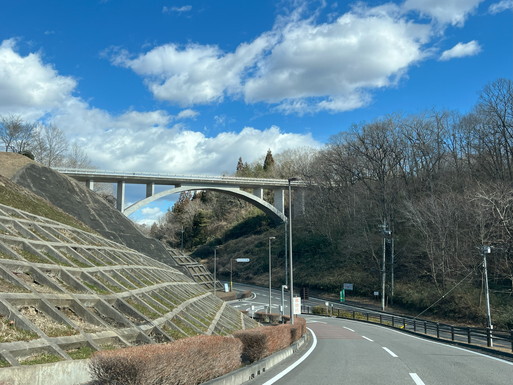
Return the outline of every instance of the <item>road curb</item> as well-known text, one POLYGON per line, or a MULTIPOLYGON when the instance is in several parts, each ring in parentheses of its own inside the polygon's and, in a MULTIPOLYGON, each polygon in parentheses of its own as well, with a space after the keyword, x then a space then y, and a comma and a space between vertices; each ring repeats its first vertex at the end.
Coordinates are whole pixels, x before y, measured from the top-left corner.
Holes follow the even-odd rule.
POLYGON ((263 374, 268 370, 277 364, 278 364, 300 350, 306 343, 312 340, 308 331, 304 336, 287 348, 280 351, 253 364, 243 367, 223 376, 217 378, 204 383, 201 385, 239 385, 251 380, 263 374))

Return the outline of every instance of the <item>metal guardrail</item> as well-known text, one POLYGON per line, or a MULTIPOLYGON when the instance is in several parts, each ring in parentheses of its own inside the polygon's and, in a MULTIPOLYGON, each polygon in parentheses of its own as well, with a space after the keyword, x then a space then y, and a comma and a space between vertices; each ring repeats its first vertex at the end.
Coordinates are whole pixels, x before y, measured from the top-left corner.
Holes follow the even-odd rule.
POLYGON ((358 310, 349 310, 342 308, 337 308, 333 306, 318 306, 302 305, 302 314, 309 314, 331 316, 339 318, 349 319, 378 324, 404 330, 415 334, 424 335, 444 341, 449 341, 479 347, 485 347, 492 348, 498 352, 513 352, 513 330, 508 331, 494 330, 487 328, 477 328, 457 326, 436 322, 370 311, 358 310))

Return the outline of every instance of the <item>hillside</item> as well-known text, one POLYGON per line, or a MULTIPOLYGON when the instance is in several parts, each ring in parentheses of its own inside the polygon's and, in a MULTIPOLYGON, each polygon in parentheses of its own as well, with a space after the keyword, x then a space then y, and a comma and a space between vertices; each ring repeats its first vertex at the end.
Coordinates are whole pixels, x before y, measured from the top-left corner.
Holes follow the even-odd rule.
MULTIPOLYGON (((0 175, 0 366, 4 367, 85 358, 97 350, 134 345, 161 342, 199 334, 229 334, 233 331, 256 326, 255 322, 229 306, 178 270, 126 246, 105 237, 40 197, 0 175)), ((30 170, 21 174, 21 180, 35 188, 42 182, 28 179, 29 172, 42 171, 38 178, 45 180, 52 175, 33 162, 27 162, 21 167, 30 170)), ((72 191, 78 186, 66 181, 61 184, 50 183, 44 194, 51 194, 50 184, 57 188, 56 194, 64 201, 79 201, 76 196, 71 197, 63 190, 72 191)), ((20 176, 3 162, 0 167, 4 175, 20 176)), ((84 212, 92 213, 92 223, 98 223, 101 216, 95 213, 91 205, 84 212)), ((18 158, 15 167, 19 168, 24 159, 18 158)), ((109 222, 101 221, 107 227, 109 222)))

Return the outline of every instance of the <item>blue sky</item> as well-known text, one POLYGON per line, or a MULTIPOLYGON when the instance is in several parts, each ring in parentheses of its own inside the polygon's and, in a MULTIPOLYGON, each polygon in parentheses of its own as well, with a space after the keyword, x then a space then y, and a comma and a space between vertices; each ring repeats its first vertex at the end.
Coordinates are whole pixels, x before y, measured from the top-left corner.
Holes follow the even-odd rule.
POLYGON ((150 171, 183 174, 219 174, 233 172, 240 155, 248 163, 261 159, 269 148, 275 154, 297 147, 321 147, 333 135, 349 128, 352 123, 369 122, 390 113, 417 113, 434 108, 468 112, 476 102, 480 91, 488 83, 500 77, 512 78, 513 0, 424 0, 384 1, 218 0, 214 1, 116 0, 2 0, 0 16, 0 115, 17 114, 28 120, 55 124, 65 132, 69 140, 80 144, 96 167, 109 170, 150 171))

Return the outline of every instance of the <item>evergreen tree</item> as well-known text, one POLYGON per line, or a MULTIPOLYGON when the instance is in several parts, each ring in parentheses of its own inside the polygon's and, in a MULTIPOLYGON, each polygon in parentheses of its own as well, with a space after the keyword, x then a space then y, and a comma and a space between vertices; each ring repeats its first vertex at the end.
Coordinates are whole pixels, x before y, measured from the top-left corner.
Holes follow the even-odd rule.
POLYGON ((266 172, 267 172, 271 171, 274 167, 274 159, 272 155, 270 148, 267 152, 264 162, 263 166, 263 170, 266 172))

